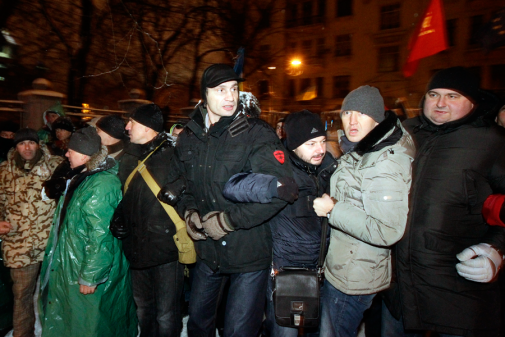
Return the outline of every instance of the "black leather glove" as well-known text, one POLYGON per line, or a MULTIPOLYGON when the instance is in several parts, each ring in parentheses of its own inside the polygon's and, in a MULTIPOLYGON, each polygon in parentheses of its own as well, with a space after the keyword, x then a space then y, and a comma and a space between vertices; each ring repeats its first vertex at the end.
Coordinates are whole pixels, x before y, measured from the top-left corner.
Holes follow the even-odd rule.
POLYGON ((278 179, 277 184, 277 190, 278 198, 282 200, 286 201, 291 204, 297 199, 298 199, 298 187, 294 178, 288 177, 282 177, 278 179))
POLYGON ((163 187, 161 189, 157 196, 159 200, 173 207, 180 199, 180 197, 184 192, 186 188, 186 180, 181 176, 176 180, 172 182, 167 184, 163 187))
POLYGON ((113 236, 119 239, 123 239, 127 237, 130 233, 129 227, 128 227, 124 217, 123 207, 121 202, 116 209, 112 218, 110 224, 109 228, 113 236))
POLYGON ((56 178, 45 181, 42 185, 48 198, 53 199, 59 199, 65 190, 66 186, 66 180, 67 179, 59 177, 61 178, 56 178))

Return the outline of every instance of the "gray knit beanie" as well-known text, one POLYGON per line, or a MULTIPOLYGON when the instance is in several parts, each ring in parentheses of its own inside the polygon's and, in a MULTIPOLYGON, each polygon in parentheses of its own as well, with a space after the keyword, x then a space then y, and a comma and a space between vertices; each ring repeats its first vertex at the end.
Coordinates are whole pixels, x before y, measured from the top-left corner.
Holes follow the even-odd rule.
POLYGON ((96 129, 92 127, 85 127, 85 128, 78 130, 74 132, 69 141, 68 148, 73 150, 79 153, 91 156, 99 151, 101 147, 101 139, 97 133, 96 129))
POLYGON ((357 111, 367 115, 378 123, 382 122, 385 118, 384 100, 377 88, 366 85, 358 88, 350 92, 345 98, 342 105, 341 111, 357 111))

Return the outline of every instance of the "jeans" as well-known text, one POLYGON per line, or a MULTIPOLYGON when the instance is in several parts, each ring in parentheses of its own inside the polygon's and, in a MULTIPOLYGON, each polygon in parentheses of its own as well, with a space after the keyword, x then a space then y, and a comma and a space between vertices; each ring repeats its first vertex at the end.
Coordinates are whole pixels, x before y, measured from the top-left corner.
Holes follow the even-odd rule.
POLYGON ((33 298, 41 263, 38 263, 21 268, 14 268, 10 269, 10 272, 13 283, 12 289, 14 298, 13 321, 13 337, 27 337, 34 336, 35 315, 33 298))
POLYGON ((183 288, 184 266, 177 261, 157 266, 143 269, 131 269, 132 283, 134 299, 137 306, 137 313, 142 337, 168 337, 179 336, 181 331, 182 325, 181 303, 183 288))
POLYGON ((318 337, 319 333, 317 328, 309 329, 301 329, 286 327, 281 326, 276 323, 275 316, 274 306, 273 301, 273 281, 269 276, 268 282, 267 295, 266 316, 266 320, 265 324, 268 332, 268 336, 273 337, 298 337, 299 335, 309 337, 318 337))
MULTIPOLYGON (((382 306, 382 311, 381 334, 384 337, 422 337, 426 334, 420 331, 414 332, 413 331, 407 332, 404 329, 402 319, 397 320, 393 317, 390 312, 386 306, 383 301, 382 306)), ((459 336, 439 333, 438 336, 441 337, 463 337, 459 336)))
POLYGON ((225 312, 224 337, 257 337, 262 325, 269 269, 246 273, 224 274, 212 271, 204 262, 198 261, 193 271, 194 275, 189 308, 188 337, 209 337, 215 335, 216 325, 216 313, 224 284, 229 280, 230 284, 225 312))
POLYGON ((345 294, 334 287, 326 280, 322 288, 321 295, 322 308, 320 334, 321 337, 345 337, 356 336, 359 325, 363 318, 363 313, 371 306, 373 298, 377 294, 363 295, 349 295, 345 294))

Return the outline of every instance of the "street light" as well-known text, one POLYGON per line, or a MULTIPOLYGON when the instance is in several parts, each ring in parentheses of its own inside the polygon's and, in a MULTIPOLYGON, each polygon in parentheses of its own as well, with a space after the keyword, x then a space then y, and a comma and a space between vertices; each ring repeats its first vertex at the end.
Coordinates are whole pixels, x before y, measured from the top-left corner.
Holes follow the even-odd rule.
POLYGON ((288 64, 286 68, 286 73, 290 76, 298 76, 302 74, 303 73, 302 66, 302 62, 300 59, 294 58, 288 64))

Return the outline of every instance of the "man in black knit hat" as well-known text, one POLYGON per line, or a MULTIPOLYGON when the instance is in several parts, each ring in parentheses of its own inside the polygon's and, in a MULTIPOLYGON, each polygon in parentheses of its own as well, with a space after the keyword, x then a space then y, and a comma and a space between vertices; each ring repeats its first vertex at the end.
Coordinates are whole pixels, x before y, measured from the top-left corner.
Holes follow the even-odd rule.
POLYGON ((408 332, 432 330, 443 336, 498 336, 502 319, 499 283, 495 281, 503 264, 503 252, 505 248, 505 228, 487 225, 483 220, 481 211, 484 202, 491 193, 505 193, 505 133, 494 122, 500 101, 492 94, 479 88, 479 80, 461 66, 440 70, 431 80, 421 104, 422 110, 420 116, 405 121, 404 126, 412 135, 417 147, 414 163, 409 215, 405 235, 396 247, 396 280, 385 298, 388 309, 383 311, 385 336, 404 336, 408 332))
POLYGON ((96 123, 97 132, 101 139, 101 144, 107 147, 108 151, 108 155, 112 157, 117 160, 122 156, 125 143, 124 145, 125 131, 125 125, 122 118, 116 115, 111 115, 100 118, 96 123))
POLYGON ((250 172, 268 174, 280 178, 287 176, 293 177, 286 152, 272 128, 259 118, 249 117, 244 110, 243 103, 239 98, 238 82, 243 81, 230 66, 223 64, 213 64, 204 71, 201 82, 201 95, 203 102, 190 115, 190 120, 178 138, 176 153, 187 182, 187 190, 177 205, 179 214, 185 218, 188 232, 194 240, 198 259, 195 267, 189 309, 188 335, 193 336, 209 336, 215 334, 215 315, 223 282, 231 281, 226 304, 224 328, 224 336, 256 337, 262 324, 268 275, 271 262, 272 242, 268 221, 286 205, 286 201, 277 198, 268 204, 254 203, 236 204, 224 198, 222 192, 225 184, 235 173, 250 172))
MULTIPOLYGON (((173 236, 177 233, 174 223, 162 206, 138 170, 139 161, 144 163, 145 167, 159 187, 172 182, 171 175, 176 165, 174 151, 175 138, 163 130, 163 119, 161 109, 156 104, 148 104, 137 107, 130 115, 126 128, 130 137, 130 142, 126 147, 122 156, 118 175, 123 185, 124 196, 116 211, 110 228, 114 236, 123 239, 123 246, 125 254, 130 263, 133 290, 142 336, 155 337, 179 336, 181 327, 181 303, 183 287, 184 267, 178 261, 178 252, 173 236)), ((109 128, 99 120, 97 127, 109 128)))

